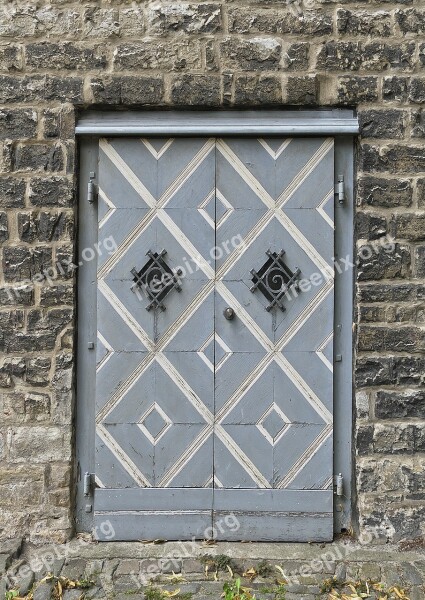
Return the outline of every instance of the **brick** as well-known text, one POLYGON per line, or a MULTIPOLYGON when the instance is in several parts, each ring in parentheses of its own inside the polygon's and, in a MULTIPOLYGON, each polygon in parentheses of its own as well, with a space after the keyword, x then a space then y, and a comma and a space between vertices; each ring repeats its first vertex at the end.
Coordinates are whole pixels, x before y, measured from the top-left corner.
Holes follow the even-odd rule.
POLYGON ((41 273, 45 270, 51 268, 52 264, 52 251, 50 247, 40 247, 35 248, 19 247, 5 247, 3 250, 3 260, 2 267, 5 280, 10 282, 14 281, 19 282, 23 280, 31 279, 35 275, 41 273))
POLYGON ((425 419, 425 391, 415 390, 409 390, 404 392, 400 391, 395 392, 391 391, 378 391, 375 402, 375 416, 379 419, 390 419, 415 418, 420 418, 425 419))
POLYGON ((411 302, 425 297, 425 286, 408 282, 399 282, 384 283, 362 284, 358 286, 359 297, 359 301, 368 303, 375 302, 411 302))
POLYGON ((409 78, 396 76, 392 76, 383 78, 382 95, 384 101, 394 101, 403 102, 407 100, 409 91, 410 82, 409 78))
POLYGON ((356 217, 356 226, 358 238, 362 239, 375 240, 385 235, 387 231, 387 223, 386 218, 376 214, 361 212, 357 212, 356 217))
POLYGON ((425 78, 412 78, 410 83, 409 94, 409 100, 415 103, 425 103, 425 78))
POLYGON ((406 111, 393 109, 383 110, 374 110, 368 110, 360 111, 359 115, 360 127, 360 132, 363 137, 378 138, 403 138, 405 133, 407 117, 406 111))
POLYGON ((264 9, 258 8, 254 11, 248 7, 238 7, 228 9, 228 21, 229 32, 243 34, 249 33, 286 34, 302 34, 308 36, 316 36, 329 35, 332 31, 332 16, 323 12, 304 11, 301 15, 287 8, 283 9, 264 9))
POLYGON ((363 102, 372 102, 377 100, 378 96, 378 81, 376 77, 346 76, 337 78, 337 94, 339 102, 344 105, 352 105, 359 104, 363 102))
POLYGON ((260 71, 265 70, 274 71, 279 69, 282 53, 282 44, 278 39, 266 37, 258 37, 247 39, 228 38, 220 42, 220 53, 223 67, 231 69, 239 69, 243 71, 260 71))
POLYGON ((425 137, 425 112, 421 109, 412 111, 411 118, 411 137, 418 137, 422 138, 425 137))
POLYGON ((318 103, 318 81, 316 76, 294 77, 290 76, 284 84, 284 97, 286 94, 286 103, 294 105, 314 105, 318 103))
POLYGON ((383 385, 387 385, 395 383, 395 379, 393 359, 382 357, 366 357, 360 356, 357 360, 355 370, 355 379, 357 387, 363 387, 383 385))
POLYGON ((358 182, 357 193, 358 205, 365 206, 388 208, 399 207, 408 207, 412 205, 413 187, 410 180, 391 179, 381 178, 371 176, 362 178, 358 182))
POLYGON ((105 39, 117 37, 120 32, 119 11, 113 8, 90 7, 92 8, 86 8, 83 13, 83 34, 84 38, 105 39))
POLYGON ((324 44, 318 55, 317 62, 317 68, 332 71, 348 70, 355 71, 361 69, 365 70, 382 71, 390 69, 402 69, 405 71, 413 69, 415 65, 415 45, 412 41, 393 46, 378 42, 374 42, 366 44, 359 42, 339 42, 331 41, 324 44))
POLYGON ((10 457, 11 462, 16 463, 27 463, 27 462, 39 464, 56 461, 69 461, 71 457, 71 437, 68 428, 41 426, 40 425, 29 427, 15 427, 11 428, 10 457))
POLYGON ((29 200, 31 205, 39 207, 72 207, 74 203, 75 189, 74 182, 65 177, 57 176, 46 176, 44 177, 35 177, 31 179, 29 189, 29 200))
POLYGON ((147 12, 147 19, 148 33, 151 35, 164 35, 176 32, 183 32, 187 34, 201 34, 206 33, 210 34, 219 33, 222 29, 221 8, 220 4, 207 3, 197 4, 176 4, 166 4, 150 7, 147 12))
POLYGON ((387 248, 377 245, 367 244, 358 248, 358 281, 373 280, 403 278, 409 277, 410 273, 411 257, 410 247, 396 243, 387 248))
POLYGON ((392 33, 392 18, 390 13, 386 11, 381 11, 373 12, 361 10, 356 11, 344 9, 337 10, 337 27, 338 33, 343 34, 379 37, 389 37, 392 33))
POLYGON ((418 207, 421 208, 425 208, 425 178, 418 178, 416 184, 417 197, 418 207))
POLYGON ((402 145, 392 145, 381 147, 376 147, 366 144, 361 147, 360 162, 360 168, 366 172, 385 172, 397 174, 402 173, 416 173, 419 171, 425 171, 425 155, 421 147, 402 145))
POLYGON ((20 240, 26 242, 35 242, 33 241, 43 242, 54 241, 62 239, 72 239, 73 235, 73 220, 71 215, 65 212, 43 212, 17 213, 18 235, 20 240))
POLYGON ((425 33, 425 11, 418 9, 411 8, 404 10, 396 10, 395 15, 396 21, 400 29, 403 34, 410 33, 425 33))
POLYGON ((34 386, 44 386, 48 384, 50 379, 50 371, 52 363, 51 358, 47 357, 40 356, 33 358, 28 358, 26 362, 25 376, 26 382, 34 386))
POLYGON ((121 38, 132 37, 138 37, 144 34, 145 30, 145 21, 143 11, 143 6, 134 4, 131 8, 121 8, 119 12, 119 29, 121 38))
POLYGON ((7 208, 20 208, 24 206, 25 202, 25 196, 26 184, 24 180, 7 177, 5 178, 0 178, 0 208, 4 209, 7 208))
POLYGON ((406 239, 410 241, 421 241, 425 239, 425 213, 406 213, 394 215, 390 224, 390 228, 393 235, 399 239, 406 239))
POLYGON ((107 61, 105 51, 99 45, 93 48, 89 48, 82 45, 69 42, 60 43, 43 42, 39 43, 28 44, 25 51, 26 59, 26 66, 36 69, 63 70, 73 70, 104 69, 107 65, 107 61))
POLYGON ((210 106, 219 105, 221 96, 220 85, 220 78, 216 76, 186 75, 176 76, 172 83, 171 94, 172 102, 177 105, 210 106))
POLYGON ((53 100, 64 102, 73 102, 78 103, 83 101, 83 79, 76 77, 68 77, 66 78, 47 75, 36 75, 21 77, 6 75, 0 75, 0 103, 6 103, 44 101, 53 100))
POLYGON ((283 69, 290 71, 299 71, 308 70, 309 62, 309 44, 305 43, 298 43, 292 44, 283 50, 283 69))
POLYGON ((23 58, 22 47, 17 45, 9 44, 6 46, 0 46, 0 71, 18 71, 22 70, 23 66, 23 58))
POLYGON ((15 151, 14 162, 14 171, 51 171, 51 172, 64 170, 65 165, 64 161, 65 159, 63 150, 60 145, 39 144, 34 144, 18 145, 15 151))
POLYGON ((59 284, 56 285, 51 285, 40 288, 40 306, 45 307, 50 307, 58 305, 74 305, 74 297, 75 291, 73 285, 59 284))
POLYGON ((120 101, 124 103, 144 105, 151 104, 153 105, 162 103, 164 94, 164 85, 162 77, 121 77, 120 88, 121 94, 120 101))
POLYGON ((32 138, 36 136, 38 119, 37 114, 34 110, 17 109, 9 110, 0 109, 0 139, 17 139, 32 138))
POLYGON ((114 71, 141 69, 141 70, 150 69, 169 71, 180 71, 190 69, 201 69, 201 50, 200 41, 185 38, 179 42, 169 41, 148 40, 143 42, 134 42, 118 45, 114 54, 114 71))
POLYGON ((383 350, 394 352, 422 352, 425 348, 425 340, 422 329, 412 326, 406 326, 394 327, 393 325, 389 327, 370 325, 362 325, 359 329, 359 350, 364 351, 374 351, 378 352, 383 350))
POLYGON ((0 212, 0 245, 9 239, 8 218, 6 213, 4 212, 0 212))
POLYGON ((279 76, 267 75, 243 75, 236 78, 235 83, 235 103, 238 105, 270 105, 282 103, 282 84, 279 76))
POLYGON ((75 134, 75 113, 73 109, 61 108, 57 108, 55 109, 46 109, 42 111, 43 135, 45 139, 64 138, 73 138, 75 134))

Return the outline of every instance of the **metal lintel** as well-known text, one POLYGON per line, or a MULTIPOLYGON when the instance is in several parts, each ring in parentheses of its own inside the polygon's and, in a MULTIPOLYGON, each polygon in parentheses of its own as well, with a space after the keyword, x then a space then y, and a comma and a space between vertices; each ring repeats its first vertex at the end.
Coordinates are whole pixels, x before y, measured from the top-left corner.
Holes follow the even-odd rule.
POLYGON ((351 109, 330 109, 329 110, 291 111, 179 111, 94 112, 90 111, 81 115, 76 127, 76 135, 83 135, 130 136, 134 135, 151 136, 195 136, 206 135, 217 136, 236 135, 240 136, 285 135, 353 135, 359 133, 359 122, 351 109))

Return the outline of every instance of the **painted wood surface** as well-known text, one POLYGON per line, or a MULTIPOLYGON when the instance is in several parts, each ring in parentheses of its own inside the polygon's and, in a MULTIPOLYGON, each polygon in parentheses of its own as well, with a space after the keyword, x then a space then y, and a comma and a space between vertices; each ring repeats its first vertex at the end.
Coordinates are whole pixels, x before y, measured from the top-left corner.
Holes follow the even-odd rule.
POLYGON ((99 243, 113 236, 118 248, 113 254, 98 258, 98 359, 96 389, 96 465, 95 524, 109 514, 116 522, 118 539, 164 538, 181 540, 190 535, 200 536, 227 512, 237 511, 240 527, 238 531, 216 531, 219 539, 310 541, 332 539, 333 301, 333 138, 117 139, 100 140, 99 213, 99 243), (150 300, 135 282, 152 252, 159 256, 164 249, 163 260, 180 281, 161 299, 165 309, 146 310, 150 300), (224 317, 226 307, 235 311, 233 320, 224 317), (299 283, 282 288, 290 276, 299 283))

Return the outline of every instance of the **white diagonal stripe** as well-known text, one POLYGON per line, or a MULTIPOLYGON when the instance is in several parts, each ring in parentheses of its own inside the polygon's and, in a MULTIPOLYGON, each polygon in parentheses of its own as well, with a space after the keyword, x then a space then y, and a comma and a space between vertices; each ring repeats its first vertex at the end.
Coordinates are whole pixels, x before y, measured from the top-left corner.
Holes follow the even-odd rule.
POLYGON ((333 430, 331 425, 327 425, 322 431, 298 459, 285 476, 279 483, 277 487, 280 489, 286 488, 292 482, 305 466, 318 451, 332 434, 333 430))
POLYGON ((96 428, 96 432, 101 439, 138 485, 142 487, 152 487, 150 483, 143 474, 115 440, 109 433, 103 425, 98 424, 96 428))
POLYGON ((287 138, 281 145, 278 149, 277 151, 274 151, 267 143, 264 139, 258 139, 259 142, 270 156, 275 160, 277 160, 285 149, 286 149, 291 142, 293 138, 287 138))

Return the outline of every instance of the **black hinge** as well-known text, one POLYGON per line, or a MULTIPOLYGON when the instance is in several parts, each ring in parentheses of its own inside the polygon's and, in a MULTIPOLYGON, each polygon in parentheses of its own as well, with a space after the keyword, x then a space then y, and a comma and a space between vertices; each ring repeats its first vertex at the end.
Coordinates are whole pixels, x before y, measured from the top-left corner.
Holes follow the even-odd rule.
POLYGON ((94 184, 94 180, 96 176, 95 172, 90 172, 89 180, 88 185, 87 198, 89 203, 94 203, 97 198, 97 187, 95 183, 94 184))

